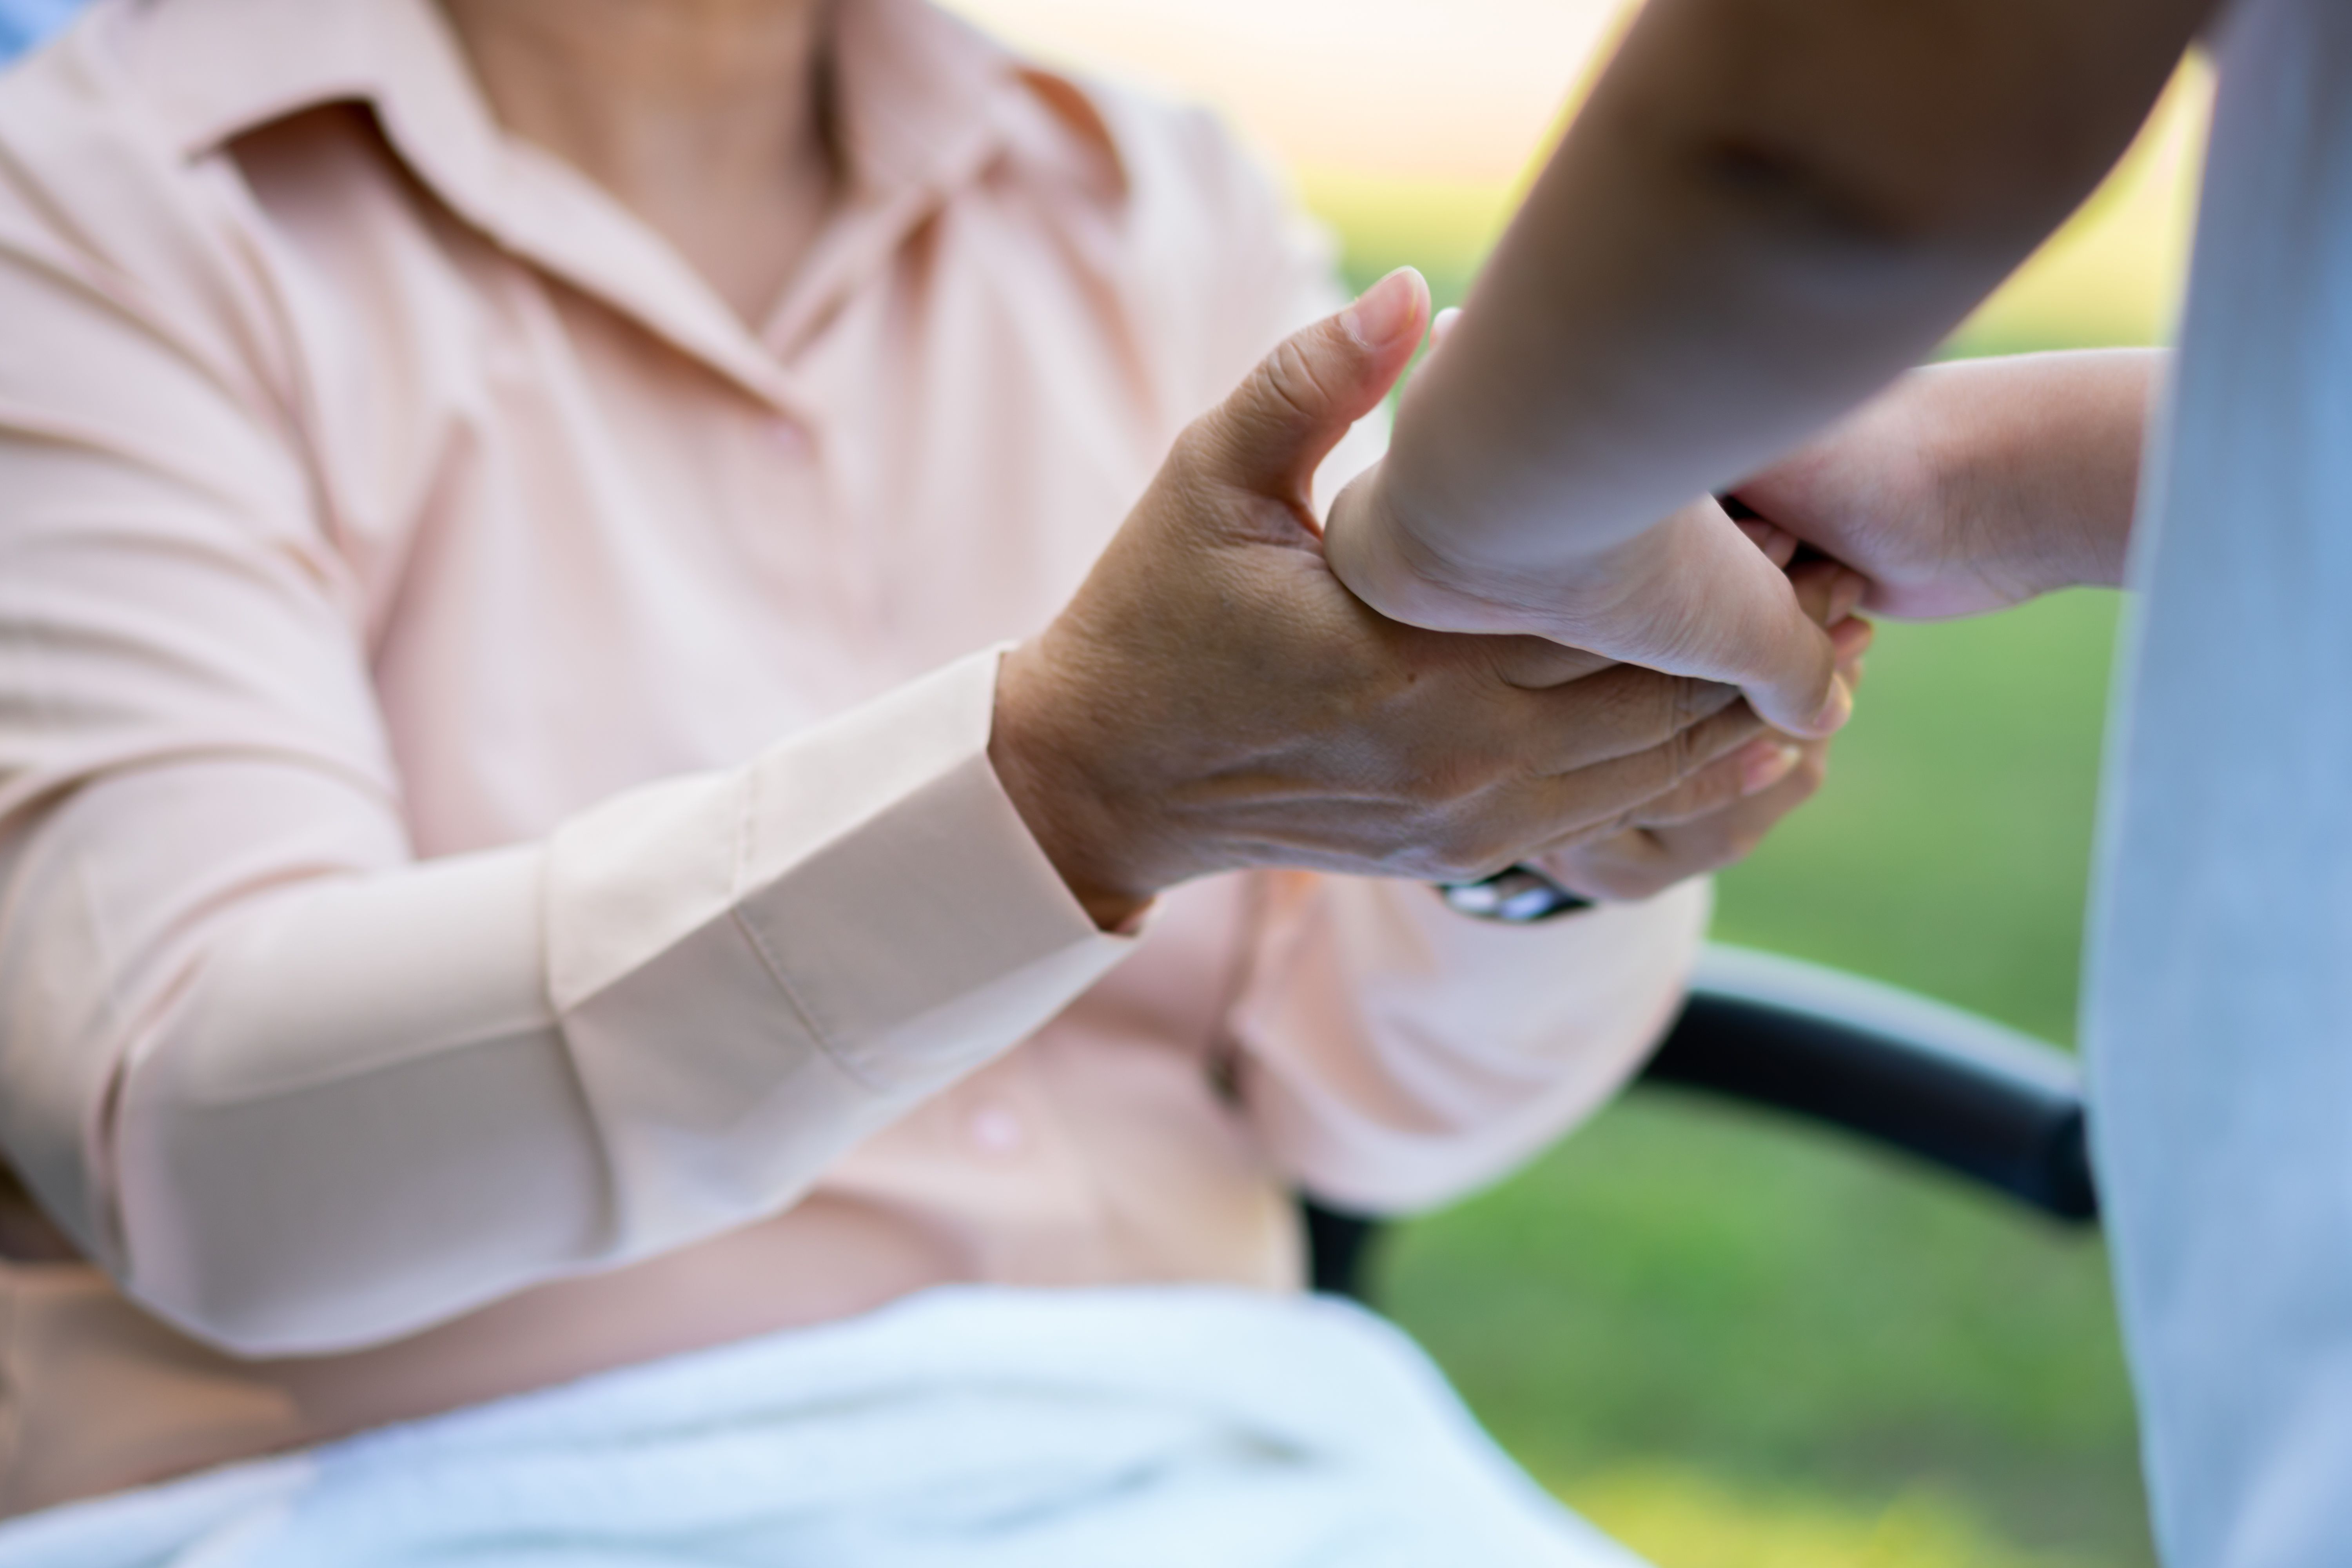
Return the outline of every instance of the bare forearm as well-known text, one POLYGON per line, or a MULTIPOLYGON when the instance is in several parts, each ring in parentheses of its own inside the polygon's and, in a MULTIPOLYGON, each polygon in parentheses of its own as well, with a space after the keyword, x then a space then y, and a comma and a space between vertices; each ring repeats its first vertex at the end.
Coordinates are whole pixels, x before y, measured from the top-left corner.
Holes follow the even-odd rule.
POLYGON ((1948 0, 1888 7, 1871 0, 1654 0, 1499 248, 1452 341, 1407 394, 1382 483, 1388 511, 1443 566, 1542 570, 1608 548, 1698 493, 1733 481, 1835 417, 1925 353, 2090 190, 2141 123, 2210 0, 1948 0))
POLYGON ((1916 395, 1937 431, 1931 450, 1948 515, 1971 522, 1986 559, 2032 577, 2036 592, 2077 585, 2120 585, 2137 499, 2147 420, 2168 355, 2156 350, 2114 350, 2033 355, 1939 366, 1918 374, 1916 395))
POLYGON ((1978 614, 2063 587, 2121 583, 2148 418, 2168 357, 2161 350, 2106 350, 2018 356, 1933 366, 1906 375, 1860 412, 1738 488, 1738 498, 1769 521, 1869 578, 1869 607, 1893 616, 1927 618, 1978 614))

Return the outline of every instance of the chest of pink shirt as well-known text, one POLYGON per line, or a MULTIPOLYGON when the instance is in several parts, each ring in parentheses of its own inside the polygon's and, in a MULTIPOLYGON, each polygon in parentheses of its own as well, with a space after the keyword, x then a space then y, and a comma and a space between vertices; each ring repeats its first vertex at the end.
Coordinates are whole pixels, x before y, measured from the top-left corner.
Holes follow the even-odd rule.
MULTIPOLYGON (((294 112, 206 128, 203 98, 163 105, 206 151, 238 243, 258 247, 321 537, 284 542, 302 569, 326 574, 366 649, 401 819, 419 858, 530 839, 616 789, 733 762, 976 647, 1035 632, 1068 596, 1181 426, 1285 328, 1329 302, 1327 258, 1292 235, 1214 137, 1112 138, 1075 89, 1029 72, 912 4, 845 7, 853 179, 845 207, 771 319, 747 329, 660 243, 576 174, 518 144, 483 145, 468 115, 435 119, 429 91, 361 108, 305 61, 221 62, 227 79, 280 69, 294 112), (1139 178, 1121 158, 1205 159, 1188 179, 1139 178)), ((1228 879, 1172 895, 1138 952, 1035 1039, 870 1141, 786 1215, 618 1272, 544 1286, 395 1346, 296 1363, 234 1364, 145 1321, 86 1269, 17 1269, 11 1310, 40 1371, 13 1413, 32 1475, 19 1495, 34 1501, 538 1384, 592 1367, 864 1308, 947 1279, 1031 1283, 1202 1277, 1280 1286, 1298 1274, 1287 1198, 1213 1084, 1219 1021, 1246 964, 1255 884, 1228 879), (86 1405, 76 1427, 40 1419, 47 1395, 86 1405)), ((172 79, 204 83, 201 55, 268 35, 190 26, 176 39, 166 6, 142 47, 192 51, 172 79)))

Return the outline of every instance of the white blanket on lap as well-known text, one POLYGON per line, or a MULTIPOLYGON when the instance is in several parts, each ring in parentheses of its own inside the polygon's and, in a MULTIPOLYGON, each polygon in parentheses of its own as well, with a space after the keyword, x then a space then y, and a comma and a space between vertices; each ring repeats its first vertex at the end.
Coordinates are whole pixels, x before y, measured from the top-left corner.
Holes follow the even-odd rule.
POLYGON ((1375 1316, 1330 1301, 1190 1287, 1103 1290, 939 1289, 847 1322, 763 1337, 0 1525, 0 1568, 442 1568, 497 1564, 612 1568, 1641 1568, 1636 1560, 1546 1497, 1488 1441, 1416 1346, 1375 1316))

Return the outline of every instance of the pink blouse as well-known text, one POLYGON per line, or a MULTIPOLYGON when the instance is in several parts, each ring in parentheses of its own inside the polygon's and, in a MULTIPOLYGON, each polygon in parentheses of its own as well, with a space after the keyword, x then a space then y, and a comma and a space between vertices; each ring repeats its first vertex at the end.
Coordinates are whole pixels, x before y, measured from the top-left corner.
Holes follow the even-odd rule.
POLYGON ((1294 1184, 1369 1209, 1432 1204, 1496 1175, 1605 1098, 1672 1009, 1704 918, 1703 888, 1521 931, 1463 921, 1420 887, 1298 875, 1228 876, 1170 892, 1138 938, 1095 930, 1033 841, 985 759, 998 650, 1045 624, 1123 517, 1174 435, 1287 329, 1334 304, 1327 247, 1206 117, 1030 68, 918 0, 845 0, 836 46, 849 198, 770 319, 746 326, 646 226, 564 163, 500 133, 430 0, 110 0, 0 83, 0 1147, 79 1258, 0 1268, 0 1509, 18 1510, 751 1333, 853 1313, 930 1283, 1206 1279, 1297 1287, 1294 1184))

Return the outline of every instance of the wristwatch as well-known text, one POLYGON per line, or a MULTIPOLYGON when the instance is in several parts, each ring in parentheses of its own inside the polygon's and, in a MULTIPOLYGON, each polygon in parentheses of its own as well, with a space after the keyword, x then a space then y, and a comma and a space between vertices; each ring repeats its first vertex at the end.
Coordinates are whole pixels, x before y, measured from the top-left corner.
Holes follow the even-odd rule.
POLYGON ((1524 924, 1548 920, 1595 907, 1591 900, 1567 890, 1540 871, 1522 862, 1477 881, 1437 885, 1437 891, 1450 908, 1465 915, 1505 923, 1524 924))

